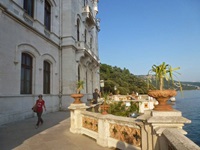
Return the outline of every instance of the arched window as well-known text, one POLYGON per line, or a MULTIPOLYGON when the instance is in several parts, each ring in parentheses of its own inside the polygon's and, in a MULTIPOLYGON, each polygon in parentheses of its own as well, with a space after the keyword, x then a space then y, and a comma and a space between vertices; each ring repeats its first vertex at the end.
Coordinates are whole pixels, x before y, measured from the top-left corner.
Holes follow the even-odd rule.
POLYGON ((51 72, 50 63, 46 61, 44 61, 43 68, 43 93, 46 94, 50 94, 50 74, 51 72))
POLYGON ((78 81, 80 81, 80 66, 78 66, 78 81))
POLYGON ((45 7, 44 12, 45 10, 44 15, 44 24, 46 28, 46 29, 50 31, 51 27, 51 6, 47 0, 45 0, 45 7))
POLYGON ((34 0, 24 0, 24 4, 23 7, 27 14, 31 16, 32 18, 34 14, 34 0))
POLYGON ((21 82, 20 93, 23 94, 32 94, 32 58, 29 54, 25 53, 22 53, 21 64, 21 82))
POLYGON ((78 18, 77 20, 77 41, 80 41, 80 36, 79 38, 80 31, 79 27, 80 29, 80 22, 78 18))
POLYGON ((86 45, 87 41, 87 30, 85 28, 85 34, 84 32, 85 40, 86 41, 84 41, 86 45))

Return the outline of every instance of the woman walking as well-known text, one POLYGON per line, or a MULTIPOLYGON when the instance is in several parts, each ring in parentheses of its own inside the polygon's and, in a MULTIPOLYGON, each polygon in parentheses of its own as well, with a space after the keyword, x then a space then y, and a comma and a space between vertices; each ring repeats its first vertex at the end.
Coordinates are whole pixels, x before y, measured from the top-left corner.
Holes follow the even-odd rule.
POLYGON ((40 99, 37 100, 35 106, 36 104, 37 110, 36 111, 38 119, 37 123, 35 127, 37 129, 41 123, 41 125, 42 125, 44 121, 43 122, 42 116, 43 110, 43 106, 46 112, 46 109, 45 102, 42 98, 42 95, 39 95, 38 98, 40 99))

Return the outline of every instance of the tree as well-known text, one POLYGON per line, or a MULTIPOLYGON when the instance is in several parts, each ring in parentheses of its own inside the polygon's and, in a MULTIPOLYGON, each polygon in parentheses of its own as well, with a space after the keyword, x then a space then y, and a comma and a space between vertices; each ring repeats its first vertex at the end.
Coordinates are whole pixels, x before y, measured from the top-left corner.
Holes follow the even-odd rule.
POLYGON ((114 89, 115 85, 117 87, 117 91, 119 91, 119 93, 125 95, 128 93, 130 94, 131 93, 134 91, 142 94, 146 94, 148 90, 147 87, 147 82, 142 78, 136 76, 130 73, 131 72, 127 69, 126 68, 122 69, 116 66, 113 67, 109 65, 105 64, 101 64, 100 69, 100 78, 102 81, 103 79, 105 84, 104 87, 104 92, 111 93, 109 92, 115 93, 114 89))

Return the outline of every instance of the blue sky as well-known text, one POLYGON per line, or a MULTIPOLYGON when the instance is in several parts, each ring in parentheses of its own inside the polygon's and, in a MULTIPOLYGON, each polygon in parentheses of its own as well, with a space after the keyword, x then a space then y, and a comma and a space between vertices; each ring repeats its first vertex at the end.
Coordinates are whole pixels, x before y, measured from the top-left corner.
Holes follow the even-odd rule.
POLYGON ((163 62, 170 64, 173 68, 178 67, 182 67, 178 72, 182 74, 177 78, 182 81, 200 81, 200 14, 200 0, 99 0, 99 11, 98 16, 101 20, 100 24, 101 30, 99 33, 99 52, 101 63, 105 63, 112 66, 116 66, 122 68, 126 68, 130 70, 130 72, 136 75, 143 75, 147 74, 153 64, 159 65, 163 62))

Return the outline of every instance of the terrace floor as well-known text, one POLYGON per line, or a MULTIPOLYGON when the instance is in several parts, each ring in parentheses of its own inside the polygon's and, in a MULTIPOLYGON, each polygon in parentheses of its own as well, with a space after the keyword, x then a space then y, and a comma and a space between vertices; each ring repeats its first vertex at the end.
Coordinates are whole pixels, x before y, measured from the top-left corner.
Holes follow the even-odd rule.
POLYGON ((43 116, 44 124, 37 129, 35 129, 35 126, 37 119, 36 115, 35 117, 20 121, 12 123, 7 124, 0 126, 0 144, 1 150, 37 150, 35 149, 42 150, 68 150, 66 149, 73 150, 110 150, 112 149, 102 147, 97 144, 96 141, 86 136, 78 134, 74 134, 69 131, 70 125, 70 112, 68 111, 60 111, 58 112, 51 113, 45 114, 43 116))

